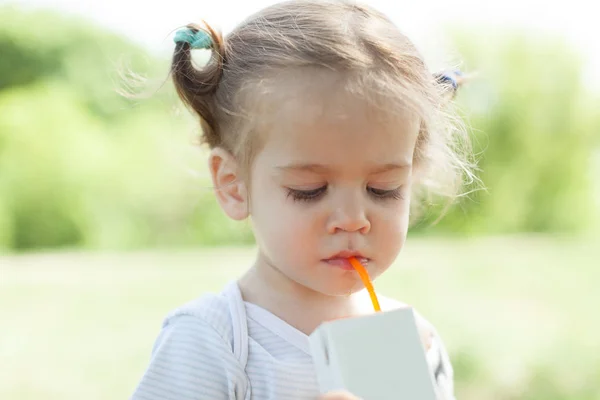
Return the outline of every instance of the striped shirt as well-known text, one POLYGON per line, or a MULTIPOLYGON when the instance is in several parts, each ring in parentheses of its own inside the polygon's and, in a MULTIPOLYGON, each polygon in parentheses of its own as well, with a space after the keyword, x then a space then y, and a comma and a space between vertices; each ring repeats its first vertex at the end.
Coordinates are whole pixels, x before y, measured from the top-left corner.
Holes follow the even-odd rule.
MULTIPOLYGON (((231 283, 222 293, 203 296, 173 311, 166 317, 161 331, 153 348, 150 362, 132 396, 131 400, 243 400, 286 400, 315 399, 320 395, 310 352, 308 336, 293 327, 261 307, 243 301, 237 284, 231 283)), ((417 313, 418 324, 427 326, 432 335, 427 357, 435 381, 439 399, 453 400, 453 372, 446 351, 434 328, 417 313)))

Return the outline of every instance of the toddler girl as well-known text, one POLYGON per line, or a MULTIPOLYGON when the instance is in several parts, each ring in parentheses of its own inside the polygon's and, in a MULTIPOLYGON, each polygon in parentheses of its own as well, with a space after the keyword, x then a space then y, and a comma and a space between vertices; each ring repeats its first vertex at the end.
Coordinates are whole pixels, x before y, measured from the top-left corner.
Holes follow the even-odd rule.
MULTIPOLYGON (((446 108, 459 83, 457 74, 432 75, 412 43, 386 16, 367 6, 344 1, 298 0, 275 4, 251 16, 224 38, 208 25, 190 25, 177 33, 171 72, 180 98, 199 116, 204 140, 211 149, 208 163, 218 201, 226 215, 235 220, 250 218, 258 249, 256 258, 245 274, 217 294, 207 294, 173 311, 165 320, 154 347, 150 363, 133 395, 134 400, 237 399, 315 399, 320 398, 307 337, 323 321, 372 313, 370 298, 348 260, 352 255, 364 264, 373 280, 386 271, 395 260, 406 240, 410 212, 424 194, 453 195, 470 169, 466 159, 456 149, 457 138, 464 134, 446 108), (192 62, 192 51, 200 49, 211 51, 211 61, 202 66, 192 62)), ((434 328, 420 315, 417 320, 439 398, 453 399, 453 372, 446 351, 434 328)), ((381 298, 382 310, 403 307, 403 303, 381 298)), ((349 393, 330 393, 321 398, 355 398, 349 393)))

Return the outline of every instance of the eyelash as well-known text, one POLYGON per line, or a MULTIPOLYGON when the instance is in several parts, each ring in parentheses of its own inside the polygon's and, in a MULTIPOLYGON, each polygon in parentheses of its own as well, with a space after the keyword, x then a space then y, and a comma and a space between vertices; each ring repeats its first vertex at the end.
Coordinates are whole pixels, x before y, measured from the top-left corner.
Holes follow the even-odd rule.
POLYGON ((310 190, 305 190, 287 189, 288 193, 288 197, 292 197, 293 201, 303 201, 308 202, 316 200, 322 196, 326 192, 327 186, 323 186, 316 189, 310 190))
MULTIPOLYGON (((305 202, 316 201, 326 193, 327 186, 323 186, 316 189, 310 190, 305 190, 287 189, 288 193, 287 196, 292 198, 295 201, 303 201, 305 202)), ((367 190, 376 200, 388 200, 392 199, 397 200, 401 200, 405 198, 400 187, 392 190, 385 190, 372 188, 368 187, 367 190)))
POLYGON ((376 198, 382 200, 392 199, 397 200, 401 200, 405 198, 402 191, 402 187, 398 187, 398 188, 390 190, 385 190, 372 188, 368 188, 369 192, 376 198))

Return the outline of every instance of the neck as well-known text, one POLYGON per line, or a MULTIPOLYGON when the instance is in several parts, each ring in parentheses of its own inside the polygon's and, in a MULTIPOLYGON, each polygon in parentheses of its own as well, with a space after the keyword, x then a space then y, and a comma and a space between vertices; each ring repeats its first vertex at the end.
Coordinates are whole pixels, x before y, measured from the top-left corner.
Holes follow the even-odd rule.
POLYGON ((307 335, 313 332, 322 322, 339 318, 354 316, 369 313, 368 307, 365 307, 365 295, 364 291, 353 293, 347 296, 331 296, 317 292, 290 279, 273 266, 261 261, 261 256, 253 266, 238 282, 245 301, 258 305, 307 335))

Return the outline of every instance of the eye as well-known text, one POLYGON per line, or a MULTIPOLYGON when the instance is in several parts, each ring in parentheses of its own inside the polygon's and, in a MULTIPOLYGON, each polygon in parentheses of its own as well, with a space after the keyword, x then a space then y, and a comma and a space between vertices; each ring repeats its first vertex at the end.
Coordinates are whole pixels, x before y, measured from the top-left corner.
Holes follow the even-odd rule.
POLYGON ((287 190, 288 192, 287 196, 292 198, 295 201, 313 201, 319 199, 326 192, 327 186, 323 186, 316 189, 308 190, 300 190, 288 188, 287 190))
POLYGON ((367 189, 370 194, 377 199, 391 199, 400 200, 404 199, 404 195, 402 191, 402 186, 391 190, 375 189, 377 188, 368 187, 367 189))

